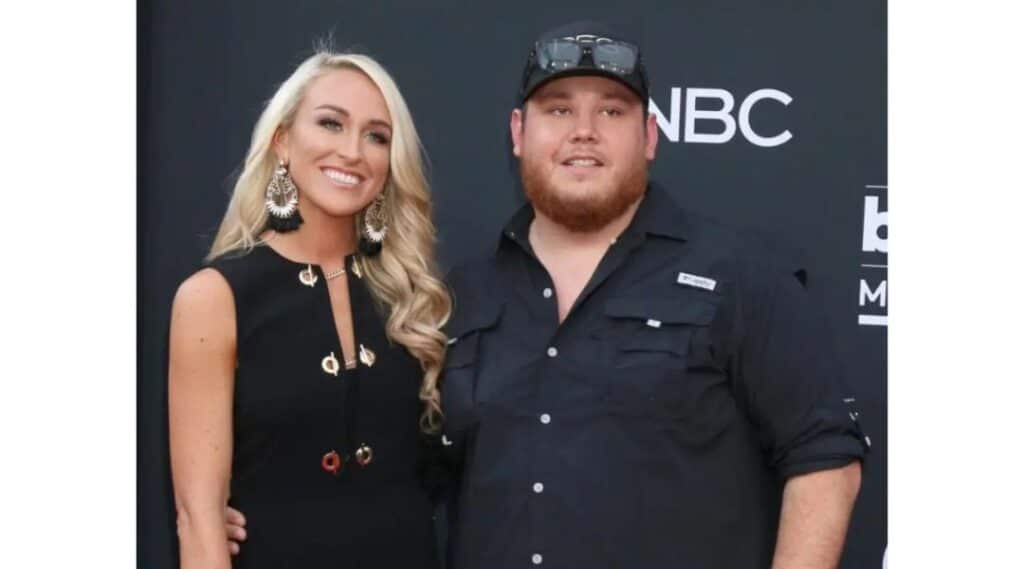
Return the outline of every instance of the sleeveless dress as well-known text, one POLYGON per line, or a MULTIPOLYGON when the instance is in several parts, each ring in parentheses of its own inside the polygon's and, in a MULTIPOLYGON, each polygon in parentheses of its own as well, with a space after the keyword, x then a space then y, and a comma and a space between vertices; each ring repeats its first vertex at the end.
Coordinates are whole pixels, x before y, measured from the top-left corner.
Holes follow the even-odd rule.
POLYGON ((234 399, 234 445, 229 504, 246 515, 248 536, 232 565, 237 568, 372 568, 435 569, 439 564, 432 503, 420 477, 424 448, 418 422, 422 408, 418 395, 422 374, 418 361, 401 345, 388 341, 383 318, 363 281, 358 256, 345 257, 348 284, 358 363, 354 370, 346 370, 324 273, 320 268, 288 260, 267 246, 258 246, 246 255, 219 258, 208 264, 225 276, 233 293, 237 324, 237 363, 234 399), (356 461, 356 450, 364 445, 373 453, 365 467, 356 461))

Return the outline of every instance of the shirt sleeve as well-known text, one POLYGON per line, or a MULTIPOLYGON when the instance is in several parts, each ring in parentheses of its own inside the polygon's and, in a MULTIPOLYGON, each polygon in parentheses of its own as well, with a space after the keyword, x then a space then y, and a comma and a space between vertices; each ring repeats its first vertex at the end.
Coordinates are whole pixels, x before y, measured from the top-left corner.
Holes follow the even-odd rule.
POLYGON ((761 265, 747 272, 738 290, 737 309, 737 345, 734 364, 737 396, 758 428, 760 440, 767 453, 770 464, 783 479, 810 472, 840 467, 863 458, 869 449, 869 441, 860 428, 854 397, 847 388, 821 304, 805 287, 799 271, 761 265))

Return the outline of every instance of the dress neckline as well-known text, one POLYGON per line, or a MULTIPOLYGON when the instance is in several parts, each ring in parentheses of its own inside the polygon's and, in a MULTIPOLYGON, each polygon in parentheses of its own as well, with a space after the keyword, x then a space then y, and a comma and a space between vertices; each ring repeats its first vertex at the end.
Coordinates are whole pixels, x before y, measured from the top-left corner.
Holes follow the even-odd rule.
MULTIPOLYGON (((321 273, 324 272, 320 264, 304 261, 299 261, 286 256, 270 245, 265 241, 262 241, 257 247, 265 248, 270 251, 272 255, 289 264, 300 267, 314 267, 320 270, 321 273)), ((355 257, 357 253, 353 252, 342 257, 343 265, 347 268, 349 265, 349 261, 355 257)))

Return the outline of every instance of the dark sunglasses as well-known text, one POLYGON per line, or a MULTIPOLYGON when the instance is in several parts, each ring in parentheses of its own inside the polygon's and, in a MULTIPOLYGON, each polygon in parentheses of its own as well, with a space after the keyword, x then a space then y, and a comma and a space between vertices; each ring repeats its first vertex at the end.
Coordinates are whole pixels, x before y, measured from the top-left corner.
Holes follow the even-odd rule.
POLYGON ((629 43, 592 35, 580 35, 575 37, 559 38, 539 42, 535 45, 536 63, 538 67, 546 71, 553 72, 579 67, 585 56, 590 55, 594 67, 623 76, 631 74, 637 63, 639 51, 638 47, 629 43))

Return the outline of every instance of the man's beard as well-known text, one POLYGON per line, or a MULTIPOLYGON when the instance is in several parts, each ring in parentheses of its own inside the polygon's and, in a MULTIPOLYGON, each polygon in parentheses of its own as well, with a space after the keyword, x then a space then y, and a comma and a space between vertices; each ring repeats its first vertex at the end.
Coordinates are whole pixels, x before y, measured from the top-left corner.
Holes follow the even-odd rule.
POLYGON ((601 229, 625 213, 628 208, 644 194, 648 181, 647 166, 645 160, 637 160, 619 182, 612 192, 591 192, 584 196, 568 196, 563 192, 559 192, 550 182, 550 177, 546 176, 537 162, 524 157, 520 162, 520 173, 526 195, 534 208, 556 223, 573 232, 588 233, 601 229))

